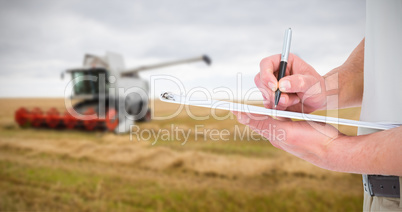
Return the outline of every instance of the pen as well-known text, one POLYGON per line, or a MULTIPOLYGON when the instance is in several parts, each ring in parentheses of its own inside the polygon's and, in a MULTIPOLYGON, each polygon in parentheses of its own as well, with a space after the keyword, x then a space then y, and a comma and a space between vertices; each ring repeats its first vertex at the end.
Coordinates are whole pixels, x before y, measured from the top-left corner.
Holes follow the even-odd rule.
MULTIPOLYGON (((286 68, 290 50, 291 40, 292 32, 291 28, 290 28, 285 31, 284 41, 281 58, 280 66, 279 68, 278 81, 285 76, 286 68)), ((275 110, 277 106, 281 95, 281 90, 280 92, 279 87, 275 92, 275 110)))

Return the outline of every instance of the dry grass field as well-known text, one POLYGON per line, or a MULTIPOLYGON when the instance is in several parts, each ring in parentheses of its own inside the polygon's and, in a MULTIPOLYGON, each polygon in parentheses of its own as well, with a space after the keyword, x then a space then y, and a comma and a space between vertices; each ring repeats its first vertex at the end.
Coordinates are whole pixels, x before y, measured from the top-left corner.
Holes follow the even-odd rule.
MULTIPOLYGON (((14 121, 14 111, 21 106, 31 108, 38 106, 45 109, 55 106, 61 111, 65 111, 63 99, 0 99, 0 211, 240 211, 362 211, 362 188, 360 175, 340 173, 323 170, 273 147, 270 143, 238 124, 235 118, 225 111, 216 112, 221 117, 228 115, 224 120, 218 120, 211 116, 199 121, 193 119, 184 111, 174 118, 167 120, 156 120, 138 125, 136 135, 118 135, 102 131, 88 132, 78 130, 20 129, 14 121), (173 128, 188 133, 189 138, 186 142, 181 134, 155 138, 152 134, 160 129, 166 132, 173 128), (233 137, 238 132, 245 132, 243 139, 233 137), (212 134, 214 129, 227 134, 221 135, 212 134), (147 139, 138 139, 138 134, 147 139)), ((174 112, 178 106, 156 101, 153 109, 156 116, 166 116, 174 112)), ((340 117, 359 118, 359 108, 339 111, 340 117)), ((211 114, 208 109, 191 107, 190 111, 198 116, 211 114)), ((356 129, 341 126, 340 130, 348 134, 354 134, 356 129)))

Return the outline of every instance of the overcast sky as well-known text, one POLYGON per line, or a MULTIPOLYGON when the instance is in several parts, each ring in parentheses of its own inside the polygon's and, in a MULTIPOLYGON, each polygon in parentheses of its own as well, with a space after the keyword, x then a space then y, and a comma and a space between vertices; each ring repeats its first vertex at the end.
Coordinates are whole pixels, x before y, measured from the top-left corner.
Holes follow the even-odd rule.
POLYGON ((290 26, 293 30, 291 52, 297 54, 313 66, 320 74, 324 74, 344 62, 347 57, 364 36, 365 22, 365 2, 361 0, 313 0, 301 1, 297 0, 277 1, 260 0, 240 1, 219 1, 215 0, 189 1, 180 0, 158 1, 151 0, 143 1, 85 1, 79 0, 57 1, 28 1, 16 0, 12 1, 0 0, 0 97, 62 97, 68 80, 60 80, 60 73, 65 69, 81 66, 85 52, 103 56, 107 50, 124 55, 126 67, 131 67, 207 54, 211 57, 213 64, 209 67, 201 63, 185 65, 157 70, 140 75, 147 79, 152 75, 167 74, 180 78, 187 89, 200 86, 212 89, 223 86, 235 89, 237 73, 242 73, 242 81, 245 88, 254 87, 253 77, 259 70, 259 62, 264 57, 281 52, 284 32, 290 26))

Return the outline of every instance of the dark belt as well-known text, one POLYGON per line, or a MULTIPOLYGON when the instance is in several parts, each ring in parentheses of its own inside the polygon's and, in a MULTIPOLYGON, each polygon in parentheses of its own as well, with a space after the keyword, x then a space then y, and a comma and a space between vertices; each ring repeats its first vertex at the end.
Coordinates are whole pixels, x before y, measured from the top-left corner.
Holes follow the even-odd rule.
POLYGON ((393 176, 371 175, 363 175, 363 180, 364 190, 370 194, 372 196, 385 197, 400 198, 400 186, 399 177, 397 176, 393 176))

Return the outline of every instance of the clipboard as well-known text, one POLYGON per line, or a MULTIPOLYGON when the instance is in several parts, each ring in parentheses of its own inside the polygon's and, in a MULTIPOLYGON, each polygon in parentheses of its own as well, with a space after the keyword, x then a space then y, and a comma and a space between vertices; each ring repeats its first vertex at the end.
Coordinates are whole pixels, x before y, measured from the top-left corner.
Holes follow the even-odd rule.
POLYGON ((399 124, 395 124, 376 122, 370 122, 360 121, 338 118, 317 115, 286 111, 272 109, 251 105, 218 100, 208 99, 199 99, 189 98, 185 96, 174 94, 170 92, 162 92, 160 96, 160 100, 164 102, 196 106, 201 107, 217 109, 233 111, 244 112, 256 114, 265 115, 276 117, 280 117, 296 119, 308 121, 312 121, 324 123, 351 126, 374 129, 385 130, 401 126, 399 124))

